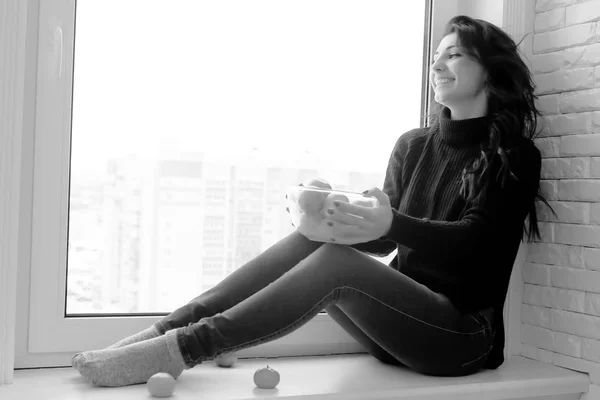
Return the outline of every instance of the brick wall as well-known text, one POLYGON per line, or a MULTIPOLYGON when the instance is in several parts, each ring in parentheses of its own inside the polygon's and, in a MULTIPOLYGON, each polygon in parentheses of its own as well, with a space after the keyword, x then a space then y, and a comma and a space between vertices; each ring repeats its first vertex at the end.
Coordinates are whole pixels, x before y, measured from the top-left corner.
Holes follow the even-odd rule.
POLYGON ((543 155, 542 176, 543 192, 558 215, 556 219, 543 204, 539 205, 542 239, 530 245, 523 269, 524 288, 522 310, 522 352, 524 356, 565 367, 588 372, 595 371, 592 378, 597 384, 600 361, 600 0, 537 0, 531 64, 539 98, 538 107, 544 116, 544 131, 536 141, 543 155))

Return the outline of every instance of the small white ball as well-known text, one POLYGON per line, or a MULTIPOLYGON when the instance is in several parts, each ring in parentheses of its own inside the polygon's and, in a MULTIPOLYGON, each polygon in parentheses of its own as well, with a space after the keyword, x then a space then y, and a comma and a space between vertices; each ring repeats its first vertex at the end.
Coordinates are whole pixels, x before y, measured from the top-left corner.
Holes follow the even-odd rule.
POLYGON ((151 396, 156 397, 169 397, 173 394, 175 387, 175 380, 170 374, 166 373, 157 373, 150 377, 150 378, 147 382, 147 388, 151 396))

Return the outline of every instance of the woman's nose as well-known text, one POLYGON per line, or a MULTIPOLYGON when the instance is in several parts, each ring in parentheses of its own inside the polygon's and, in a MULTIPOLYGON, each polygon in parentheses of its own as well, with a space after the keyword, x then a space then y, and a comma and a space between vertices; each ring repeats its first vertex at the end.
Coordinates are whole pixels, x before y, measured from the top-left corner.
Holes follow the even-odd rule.
POLYGON ((434 61, 432 65, 431 64, 431 69, 434 71, 441 71, 443 68, 443 64, 439 59, 435 61, 434 61))

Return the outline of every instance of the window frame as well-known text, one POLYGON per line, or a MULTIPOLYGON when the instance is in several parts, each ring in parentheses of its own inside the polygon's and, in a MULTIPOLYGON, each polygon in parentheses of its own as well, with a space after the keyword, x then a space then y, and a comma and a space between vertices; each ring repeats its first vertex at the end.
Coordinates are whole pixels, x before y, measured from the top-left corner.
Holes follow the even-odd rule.
MULTIPOLYGON (((37 72, 34 95, 35 123, 35 130, 31 148, 23 150, 31 155, 23 159, 30 162, 32 174, 24 174, 23 187, 31 186, 30 268, 27 282, 20 277, 20 288, 27 286, 21 293, 17 312, 19 316, 15 360, 15 367, 70 366, 70 357, 74 352, 94 348, 100 348, 121 338, 150 326, 161 314, 138 315, 127 318, 116 315, 80 318, 74 317, 65 318, 63 310, 66 299, 66 280, 59 267, 66 264, 66 252, 61 252, 67 241, 70 149, 70 133, 57 140, 45 132, 54 129, 64 132, 70 132, 71 116, 71 86, 63 83, 72 81, 72 70, 64 66, 73 65, 73 42, 65 39, 73 37, 75 0, 30 0, 29 25, 35 25, 37 40, 32 40, 37 57, 28 57, 29 68, 35 68, 37 72), (48 100, 49 93, 53 93, 51 101, 69 106, 50 111, 40 105, 48 100), (58 177, 49 166, 64 171, 58 177), (48 54, 48 49, 57 49, 60 54, 48 54)), ((277 340, 238 352, 240 357, 269 357, 364 352, 362 348, 326 314, 322 313, 291 334, 277 340)), ((430 34, 429 42, 424 44, 422 99, 422 116, 431 100, 427 74, 432 44, 440 39, 444 24, 452 16, 457 14, 459 0, 428 0, 425 25, 430 34)))

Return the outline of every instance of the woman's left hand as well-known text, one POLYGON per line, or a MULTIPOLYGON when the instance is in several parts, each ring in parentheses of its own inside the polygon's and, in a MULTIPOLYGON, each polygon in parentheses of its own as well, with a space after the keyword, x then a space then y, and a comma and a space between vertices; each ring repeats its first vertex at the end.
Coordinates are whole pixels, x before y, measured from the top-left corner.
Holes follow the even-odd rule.
POLYGON ((382 191, 379 188, 375 187, 362 193, 375 197, 378 201, 378 205, 374 207, 370 207, 353 204, 341 201, 334 201, 333 213, 327 212, 330 210, 325 210, 326 220, 332 233, 332 242, 342 244, 349 245, 367 242, 378 239, 389 232, 392 222, 393 215, 389 197, 382 191))

